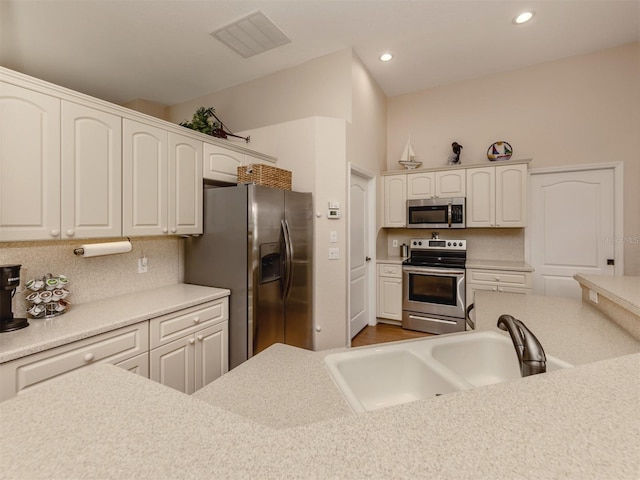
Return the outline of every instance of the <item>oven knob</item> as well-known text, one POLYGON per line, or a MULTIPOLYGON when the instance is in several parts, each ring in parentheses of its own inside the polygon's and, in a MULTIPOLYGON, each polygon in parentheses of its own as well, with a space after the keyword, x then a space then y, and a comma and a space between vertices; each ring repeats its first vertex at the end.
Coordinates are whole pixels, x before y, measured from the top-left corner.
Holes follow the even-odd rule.
POLYGON ((451 242, 448 242, 448 246, 451 246, 452 245, 451 242))
POLYGON ((463 242, 461 242, 463 241, 459 242, 459 246, 462 247, 463 247, 463 242))
POLYGON ((421 241, 417 243, 419 244, 417 245, 422 246, 422 242, 421 241))

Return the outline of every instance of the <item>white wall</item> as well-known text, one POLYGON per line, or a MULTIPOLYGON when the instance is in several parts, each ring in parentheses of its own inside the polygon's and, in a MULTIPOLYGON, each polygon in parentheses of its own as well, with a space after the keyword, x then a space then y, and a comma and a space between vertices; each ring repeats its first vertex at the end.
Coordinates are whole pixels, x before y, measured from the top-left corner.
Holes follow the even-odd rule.
POLYGON ((195 110, 201 106, 214 108, 216 113, 232 132, 257 128, 315 116, 343 118, 351 122, 351 87, 350 83, 351 49, 346 49, 315 59, 293 68, 285 70, 233 87, 185 102, 168 108, 168 120, 177 123, 191 119, 195 110))
POLYGON ((634 43, 587 55, 583 55, 478 79, 390 98, 388 102, 388 134, 387 163, 390 170, 399 169, 398 159, 410 132, 415 152, 425 168, 445 165, 453 140, 463 144, 462 164, 486 162, 486 150, 494 141, 507 140, 514 149, 514 158, 533 158, 530 168, 624 161, 624 236, 625 250, 625 274, 640 275, 640 199, 638 186, 640 179, 640 43, 634 43))

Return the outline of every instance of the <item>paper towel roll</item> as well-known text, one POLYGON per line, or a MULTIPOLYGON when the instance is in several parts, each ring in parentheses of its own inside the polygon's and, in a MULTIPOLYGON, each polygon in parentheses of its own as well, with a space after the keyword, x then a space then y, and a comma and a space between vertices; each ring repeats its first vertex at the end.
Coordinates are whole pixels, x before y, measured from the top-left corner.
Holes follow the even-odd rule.
POLYGON ((90 257, 123 253, 126 253, 132 251, 132 246, 130 241, 118 241, 120 242, 102 243, 90 244, 84 245, 74 250, 74 254, 85 257, 90 257))

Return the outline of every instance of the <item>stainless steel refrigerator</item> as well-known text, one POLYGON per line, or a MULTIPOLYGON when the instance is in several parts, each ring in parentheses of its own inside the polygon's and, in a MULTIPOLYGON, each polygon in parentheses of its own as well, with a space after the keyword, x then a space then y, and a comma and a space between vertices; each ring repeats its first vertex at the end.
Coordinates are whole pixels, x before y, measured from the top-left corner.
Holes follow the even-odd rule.
POLYGON ((313 209, 311 194, 288 191, 254 185, 240 185, 230 187, 204 188, 204 235, 185 239, 185 283, 226 288, 230 289, 229 350, 229 368, 233 368, 274 343, 284 343, 308 349, 313 349, 312 301, 313 209))

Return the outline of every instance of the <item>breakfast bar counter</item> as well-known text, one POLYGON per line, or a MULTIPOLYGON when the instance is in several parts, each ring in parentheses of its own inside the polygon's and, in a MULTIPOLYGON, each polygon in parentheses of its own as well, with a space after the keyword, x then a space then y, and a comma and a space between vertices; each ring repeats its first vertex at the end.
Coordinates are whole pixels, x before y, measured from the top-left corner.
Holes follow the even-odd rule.
MULTIPOLYGON (((362 414, 352 414, 321 361, 328 352, 310 352, 283 345, 272 346, 190 397, 110 365, 99 365, 77 371, 0 404, 1 431, 6 439, 0 457, 4 478, 367 478, 440 478, 509 479, 515 478, 636 479, 640 470, 640 423, 636 412, 640 397, 640 350, 636 341, 605 330, 605 348, 599 352, 585 352, 599 346, 592 341, 601 325, 593 318, 574 330, 580 319, 550 327, 563 315, 532 317, 522 318, 534 309, 510 300, 505 294, 498 294, 504 306, 495 310, 521 318, 551 350, 550 354, 577 365, 572 368, 399 405, 362 414)), ((480 328, 492 329, 494 298, 480 294, 476 318, 480 328)))

